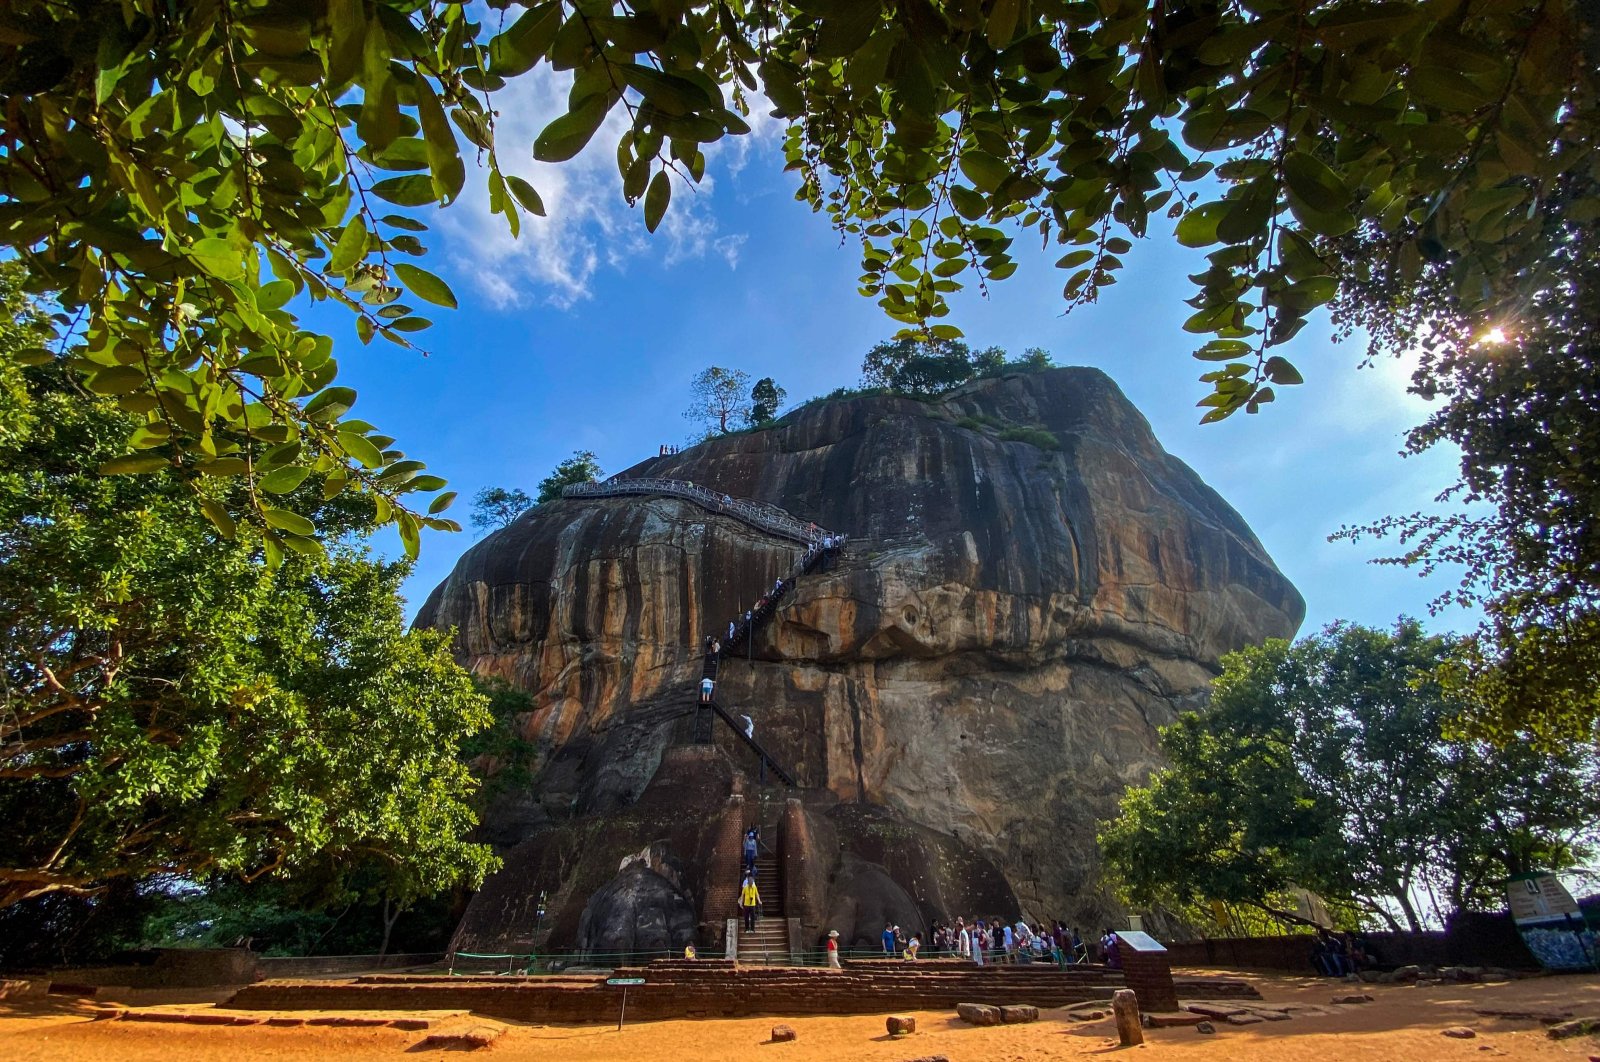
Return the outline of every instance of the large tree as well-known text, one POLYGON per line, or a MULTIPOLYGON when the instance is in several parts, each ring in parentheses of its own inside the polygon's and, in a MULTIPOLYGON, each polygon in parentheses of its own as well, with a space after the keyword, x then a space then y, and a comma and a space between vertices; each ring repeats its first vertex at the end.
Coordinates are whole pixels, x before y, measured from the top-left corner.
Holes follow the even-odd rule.
POLYGON ((565 487, 594 482, 603 479, 605 475, 594 453, 588 450, 577 450, 568 458, 559 463, 553 471, 539 483, 536 502, 540 504, 560 498, 565 487))
POLYGON ((523 512, 530 508, 535 502, 521 488, 506 488, 493 486, 483 488, 475 494, 469 519, 473 526, 481 530, 495 530, 509 526, 523 512))
POLYGON ((1593 739, 1547 755, 1520 741, 1502 747, 1444 736, 1462 704, 1438 683, 1438 670, 1454 649, 1447 639, 1426 636, 1416 622, 1402 621, 1392 633, 1343 624, 1293 644, 1277 640, 1227 656, 1206 710, 1186 714, 1163 731, 1162 745, 1172 765, 1125 795, 1120 814, 1100 835, 1107 865, 1132 903, 1182 907, 1213 899, 1279 911, 1276 898, 1300 886, 1389 922, 1422 927, 1418 898, 1432 891, 1454 907, 1496 906, 1505 877, 1532 870, 1562 870, 1581 865, 1594 850, 1600 805, 1600 759, 1593 739))
MULTIPOLYGON (((17 0, 0 15, 0 232, 79 326, 71 351, 90 384, 144 419, 141 459, 117 467, 252 476, 265 470, 243 454, 257 438, 298 446, 273 460, 310 465, 381 497, 410 546, 430 516, 408 508, 408 494, 438 486, 364 423, 346 417, 355 394, 337 383, 331 340, 303 329, 285 306, 297 293, 346 305, 362 335, 403 343, 426 324, 415 303, 455 304, 449 285, 407 260, 421 252, 415 208, 456 200, 467 177, 460 139, 485 161, 491 205, 513 230, 543 208, 533 187, 502 170, 494 145, 494 92, 540 66, 570 77, 567 109, 537 137, 535 157, 560 163, 579 153, 617 110, 622 193, 655 229, 677 184, 704 179, 706 144, 750 131, 743 114, 759 98, 790 124, 782 147, 803 199, 862 247, 862 291, 923 338, 957 338, 946 299, 966 281, 983 288, 1016 270, 1009 248, 1017 236, 1059 245, 1068 304, 1093 301, 1158 214, 1173 215, 1179 242, 1209 250, 1187 328, 1205 338, 1208 420, 1259 407, 1301 376, 1281 352, 1316 308, 1383 267, 1405 287, 1432 282, 1449 291, 1448 319, 1476 332, 1550 287, 1549 232, 1556 223, 1595 224, 1600 40, 1593 6, 1580 0, 1415 4, 1338 0, 1162 0, 804 0, 542 0, 476 23, 468 5, 407 0, 208 0, 176 7, 153 0, 17 0), (1367 254, 1340 255, 1334 242, 1351 240, 1367 254)), ((243 491, 237 504, 260 511, 259 492, 243 491)))
POLYGON ((707 438, 732 431, 749 423, 753 403, 748 394, 750 390, 750 375, 743 370, 712 366, 695 375, 690 386, 691 404, 682 416, 698 426, 702 437, 707 438))
MULTIPOLYGON (((469 843, 473 782, 455 754, 462 739, 488 723, 483 697, 450 655, 447 634, 406 630, 398 589, 408 566, 375 562, 353 544, 289 555, 273 570, 262 564, 259 535, 224 539, 196 509, 190 488, 175 476, 104 477, 96 469, 123 451, 131 418, 106 399, 84 398, 62 364, 21 367, 0 361, 0 646, 0 907, 52 893, 93 893, 118 880, 222 874, 248 879, 316 874, 334 879, 356 865, 372 868, 376 887, 402 905, 456 883, 475 883, 493 862, 487 848, 469 843)), ((370 504, 323 498, 321 482, 293 487, 324 525, 356 536, 371 523, 370 504)), ((0 327, 6 345, 19 338, 11 325, 0 327)))

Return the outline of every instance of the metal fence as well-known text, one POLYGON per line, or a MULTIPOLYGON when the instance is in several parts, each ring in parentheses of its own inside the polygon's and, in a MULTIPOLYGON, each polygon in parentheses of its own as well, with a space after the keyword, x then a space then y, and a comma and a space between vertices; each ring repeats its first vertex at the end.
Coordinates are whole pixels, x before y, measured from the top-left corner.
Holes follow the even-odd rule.
POLYGON ((566 487, 562 492, 564 498, 605 497, 632 495, 664 495, 683 498, 714 512, 730 515, 762 530, 809 545, 818 543, 834 533, 800 520, 779 507, 733 497, 689 481, 646 477, 627 479, 615 478, 601 482, 578 484, 566 487))

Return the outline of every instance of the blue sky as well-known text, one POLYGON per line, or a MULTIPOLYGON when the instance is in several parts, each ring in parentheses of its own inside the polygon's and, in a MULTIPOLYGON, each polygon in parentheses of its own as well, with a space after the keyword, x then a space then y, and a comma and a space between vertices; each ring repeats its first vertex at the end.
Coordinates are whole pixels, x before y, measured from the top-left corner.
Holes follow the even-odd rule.
MULTIPOLYGON (((659 443, 685 441, 689 381, 713 363, 778 379, 792 403, 858 381, 861 356, 896 327, 855 290, 860 255, 793 197, 794 178, 783 173, 777 127, 756 121, 756 135, 714 151, 701 189, 677 188, 667 220, 653 237, 620 197, 610 126, 580 158, 558 169, 531 162, 530 142, 560 103, 561 85, 535 75, 502 95, 499 140, 502 165, 532 180, 548 207, 549 218, 528 220, 521 239, 512 242, 479 188, 432 218, 427 266, 449 279, 462 303, 420 336, 427 358, 384 343, 360 347, 351 321, 318 311, 315 323, 334 329, 343 382, 359 390, 355 414, 377 425, 461 492, 453 514, 464 523, 471 494, 489 484, 528 489, 575 449, 593 450, 608 473, 655 454, 659 443)), ((1198 426, 1195 339, 1180 329, 1199 256, 1159 237, 1137 245, 1120 280, 1095 304, 1064 316, 1056 249, 1018 246, 1019 271, 984 298, 963 293, 951 316, 974 346, 1044 347, 1060 365, 1092 365, 1106 371, 1150 420, 1159 439, 1238 509, 1307 600, 1305 633, 1337 618, 1384 626, 1403 613, 1422 617, 1445 583, 1367 562, 1384 548, 1326 541, 1339 526, 1424 507, 1453 479, 1455 453, 1401 459, 1402 433, 1426 415, 1427 405, 1404 393, 1409 367, 1394 359, 1362 370, 1363 344, 1332 344, 1326 321, 1303 331, 1290 354, 1307 379, 1259 415, 1198 426)), ((475 538, 470 526, 460 535, 425 533, 422 558, 405 590, 413 612, 475 538)), ((1463 629, 1474 617, 1457 609, 1428 621, 1436 629, 1463 629)), ((393 536, 383 536, 379 548, 398 552, 393 536)))

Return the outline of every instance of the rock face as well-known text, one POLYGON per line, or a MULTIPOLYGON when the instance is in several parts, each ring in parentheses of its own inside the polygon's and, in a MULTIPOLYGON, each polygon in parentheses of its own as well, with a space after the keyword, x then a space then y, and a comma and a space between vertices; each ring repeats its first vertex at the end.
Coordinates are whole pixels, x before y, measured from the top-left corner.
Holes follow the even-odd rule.
MULTIPOLYGON (((1111 907, 1096 886, 1095 824, 1159 762, 1155 728, 1200 702, 1224 652, 1296 631, 1304 605, 1240 517, 1186 466, 1162 450, 1143 418, 1100 371, 1063 369, 976 382, 937 402, 867 396, 809 405, 764 431, 728 436, 635 466, 623 475, 670 477, 773 505, 852 537, 830 570, 807 575, 741 658, 723 662, 718 702, 755 720, 755 736, 800 780, 799 805, 783 817, 787 916, 801 919, 806 940, 837 927, 844 943, 875 942, 884 922, 995 914, 1101 925, 1111 907)), ((754 758, 718 729, 727 762, 652 782, 666 749, 687 740, 705 636, 719 634, 792 564, 800 547, 678 498, 569 499, 541 506, 472 548, 424 606, 418 623, 457 629, 457 655, 477 673, 502 677, 536 698, 520 729, 542 751, 533 784, 494 805, 485 826, 509 862, 472 905, 457 946, 506 946, 533 933, 523 896, 550 892, 549 946, 573 945, 582 913, 628 852, 667 842, 706 933, 725 918, 715 862, 727 808, 739 803, 745 822, 777 826, 782 801, 754 783, 754 758)))

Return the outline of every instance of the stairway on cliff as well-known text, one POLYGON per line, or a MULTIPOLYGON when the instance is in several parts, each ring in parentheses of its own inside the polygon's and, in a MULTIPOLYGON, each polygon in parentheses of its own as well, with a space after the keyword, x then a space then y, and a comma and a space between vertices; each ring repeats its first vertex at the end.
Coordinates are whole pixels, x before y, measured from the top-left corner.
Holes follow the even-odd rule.
POLYGON ((738 937, 737 959, 742 963, 787 965, 791 960, 787 921, 784 910, 779 856, 775 852, 761 851, 756 859, 756 881, 762 902, 755 930, 745 930, 741 922, 738 937))

